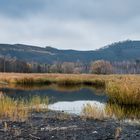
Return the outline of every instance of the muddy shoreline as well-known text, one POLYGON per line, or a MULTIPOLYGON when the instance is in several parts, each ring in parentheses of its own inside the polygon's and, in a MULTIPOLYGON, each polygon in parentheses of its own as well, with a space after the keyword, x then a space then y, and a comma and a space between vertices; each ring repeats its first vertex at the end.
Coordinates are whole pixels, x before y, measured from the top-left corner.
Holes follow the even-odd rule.
POLYGON ((0 122, 0 140, 53 140, 106 140, 110 139, 123 140, 139 140, 140 138, 140 124, 131 124, 120 121, 114 120, 97 120, 81 118, 81 117, 74 115, 68 115, 62 112, 48 111, 50 112, 36 112, 32 113, 32 114, 27 121, 23 122, 17 122, 2 120, 0 122))

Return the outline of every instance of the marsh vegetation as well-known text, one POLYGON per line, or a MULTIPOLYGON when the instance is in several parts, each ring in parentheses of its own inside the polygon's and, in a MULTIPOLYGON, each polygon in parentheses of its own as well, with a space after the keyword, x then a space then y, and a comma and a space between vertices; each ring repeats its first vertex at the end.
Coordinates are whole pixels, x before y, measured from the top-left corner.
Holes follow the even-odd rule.
POLYGON ((38 112, 42 110, 41 104, 42 105, 46 107, 43 108, 43 110, 47 111, 48 110, 47 105, 48 107, 48 98, 46 97, 42 99, 40 98, 42 97, 36 96, 35 96, 31 98, 26 100, 21 98, 17 99, 11 98, 7 96, 3 93, 1 91, 0 96, 0 119, 4 120, 19 121, 24 121, 28 118, 31 113, 31 112, 36 111, 38 112))
POLYGON ((81 113, 81 116, 85 118, 92 119, 96 119, 101 120, 108 119, 112 118, 110 119, 125 120, 131 120, 131 121, 135 120, 140 121, 140 106, 134 106, 136 105, 131 106, 121 105, 109 103, 106 103, 103 108, 98 108, 100 107, 92 105, 89 103, 85 105, 81 113))
POLYGON ((104 88, 105 89, 107 94, 109 97, 110 101, 120 104, 127 104, 131 105, 136 104, 140 105, 140 76, 138 75, 89 75, 85 74, 79 75, 71 74, 65 75, 67 74, 0 74, 0 81, 4 83, 18 85, 23 85, 27 86, 32 85, 48 85, 53 84, 67 86, 88 85, 100 88, 104 88))
MULTIPOLYGON (((100 110, 96 107, 89 104, 85 105, 82 113, 89 118, 99 119, 111 117, 117 116, 115 117, 119 119, 122 118, 134 118, 138 119, 140 118, 140 114, 139 110, 140 106, 140 76, 138 75, 104 75, 70 74, 21 74, 7 73, 5 74, 0 74, 0 81, 9 87, 13 87, 22 90, 32 89, 35 90, 38 88, 40 89, 41 88, 45 90, 47 85, 47 89, 54 89, 58 91, 56 92, 68 92, 78 91, 82 89, 84 87, 82 86, 87 87, 91 90, 95 90, 96 87, 96 93, 98 93, 97 91, 103 90, 107 99, 108 99, 104 109, 100 110)), ((21 99, 20 102, 9 98, 9 97, 4 96, 3 100, 7 100, 11 105, 13 102, 14 108, 17 110, 22 110, 15 107, 18 103, 20 105, 17 105, 21 108, 20 106, 24 106, 23 108, 26 108, 28 106, 33 109, 33 105, 39 112, 39 105, 43 103, 40 102, 44 102, 39 96, 37 97, 32 96, 33 98, 29 100, 25 100, 21 99)), ((23 112, 23 116, 27 116, 29 110, 25 109, 27 110, 19 111, 17 112, 23 112)), ((64 93, 62 98, 65 97, 64 93)), ((3 104, 3 106, 8 106, 4 104, 3 104)), ((48 102, 46 99, 47 103, 45 104, 48 104, 48 102)), ((99 92, 99 96, 101 92, 99 92)), ((9 110, 8 107, 7 110, 9 110)), ((7 111, 2 111, 5 112, 7 111)))

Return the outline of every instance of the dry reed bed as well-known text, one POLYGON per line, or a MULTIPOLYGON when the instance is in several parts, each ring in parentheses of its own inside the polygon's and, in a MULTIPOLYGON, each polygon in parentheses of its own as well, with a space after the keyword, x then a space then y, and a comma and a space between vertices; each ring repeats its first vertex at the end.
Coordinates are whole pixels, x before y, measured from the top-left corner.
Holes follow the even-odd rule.
POLYGON ((82 74, 30 74, 10 73, 0 73, 0 80, 1 82, 5 82, 10 84, 23 85, 44 85, 42 84, 46 85, 53 84, 69 86, 78 85, 88 85, 97 87, 101 87, 105 88, 108 96, 109 96, 110 100, 111 101, 120 104, 124 104, 129 105, 133 104, 140 105, 140 75, 102 75, 82 74))
POLYGON ((85 105, 81 113, 81 115, 83 118, 90 119, 97 119, 101 120, 105 118, 107 118, 107 116, 104 110, 105 109, 100 109, 96 106, 92 105, 88 103, 88 104, 85 105))
POLYGON ((121 105, 135 105, 140 106, 140 77, 138 76, 128 76, 120 79, 116 79, 116 81, 109 81, 106 85, 106 91, 109 97, 110 101, 121 105))
POLYGON ((67 85, 82 85, 80 84, 89 85, 100 86, 104 87, 105 85, 105 76, 99 77, 101 76, 96 75, 80 74, 79 75, 73 74, 28 74, 10 73, 4 73, 6 74, 0 73, 0 81, 2 81, 8 83, 20 84, 24 85, 39 84, 52 84, 67 85))
POLYGON ((81 116, 85 118, 92 119, 97 119, 101 120, 109 118, 113 118, 121 120, 127 119, 140 120, 140 106, 127 106, 110 103, 107 103, 104 108, 99 108, 96 106, 90 104, 86 104, 83 109, 81 113, 81 116))
POLYGON ((118 75, 102 75, 84 74, 35 74, 27 73, 29 74, 17 73, 0 73, 0 81, 6 82, 8 83, 25 84, 43 84, 56 83, 62 85, 60 84, 69 85, 80 84, 91 85, 95 85, 104 86, 107 81, 116 81, 116 79, 120 79, 128 76, 118 75))
POLYGON ((17 99, 11 98, 5 95, 1 92, 0 93, 0 118, 3 119, 7 119, 13 121, 25 121, 29 116, 32 111, 41 111, 42 109, 41 105, 44 105, 45 107, 45 111, 47 111, 48 102, 48 98, 46 97, 45 96, 42 100, 39 96, 35 96, 30 99, 26 100, 28 99, 17 99))
POLYGON ((131 106, 119 105, 117 104, 107 103, 105 109, 105 113, 106 111, 107 116, 111 117, 111 118, 115 116, 117 119, 129 119, 140 120, 140 106, 134 106, 136 105, 131 106))

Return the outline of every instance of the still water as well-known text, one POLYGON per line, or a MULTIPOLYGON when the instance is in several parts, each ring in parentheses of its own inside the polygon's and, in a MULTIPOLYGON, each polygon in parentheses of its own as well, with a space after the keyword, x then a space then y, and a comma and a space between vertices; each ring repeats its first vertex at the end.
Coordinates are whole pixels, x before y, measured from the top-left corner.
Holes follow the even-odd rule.
POLYGON ((81 114, 82 111, 86 104, 89 104, 95 107, 100 111, 108 110, 112 115, 114 117, 115 115, 115 118, 129 120, 138 120, 139 122, 140 116, 140 107, 131 107, 122 106, 111 104, 108 103, 108 97, 104 90, 102 89, 95 89, 94 87, 80 86, 69 87, 69 86, 66 87, 54 85, 50 85, 52 86, 31 87, 12 87, 14 86, 8 87, 0 87, 0 91, 13 98, 25 98, 27 99, 36 95, 40 96, 42 98, 46 96, 49 97, 49 109, 53 110, 62 111, 68 113, 81 114))

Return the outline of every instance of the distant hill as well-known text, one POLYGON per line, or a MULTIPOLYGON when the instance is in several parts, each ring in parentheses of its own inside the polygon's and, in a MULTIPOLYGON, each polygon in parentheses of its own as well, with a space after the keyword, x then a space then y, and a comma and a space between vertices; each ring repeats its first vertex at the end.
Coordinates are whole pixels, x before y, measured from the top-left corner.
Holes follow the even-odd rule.
POLYGON ((66 50, 60 50, 55 48, 49 47, 43 48, 35 46, 26 45, 22 44, 16 44, 12 45, 8 44, 0 44, 0 56, 14 57, 20 60, 25 60, 23 61, 31 62, 48 63, 52 63, 56 61, 63 62, 65 61, 70 62, 74 62, 79 61, 88 63, 89 62, 96 60, 102 59, 112 61, 134 60, 140 60, 140 41, 132 41, 128 40, 130 41, 126 41, 114 43, 97 50, 90 51, 86 51, 66 50))

